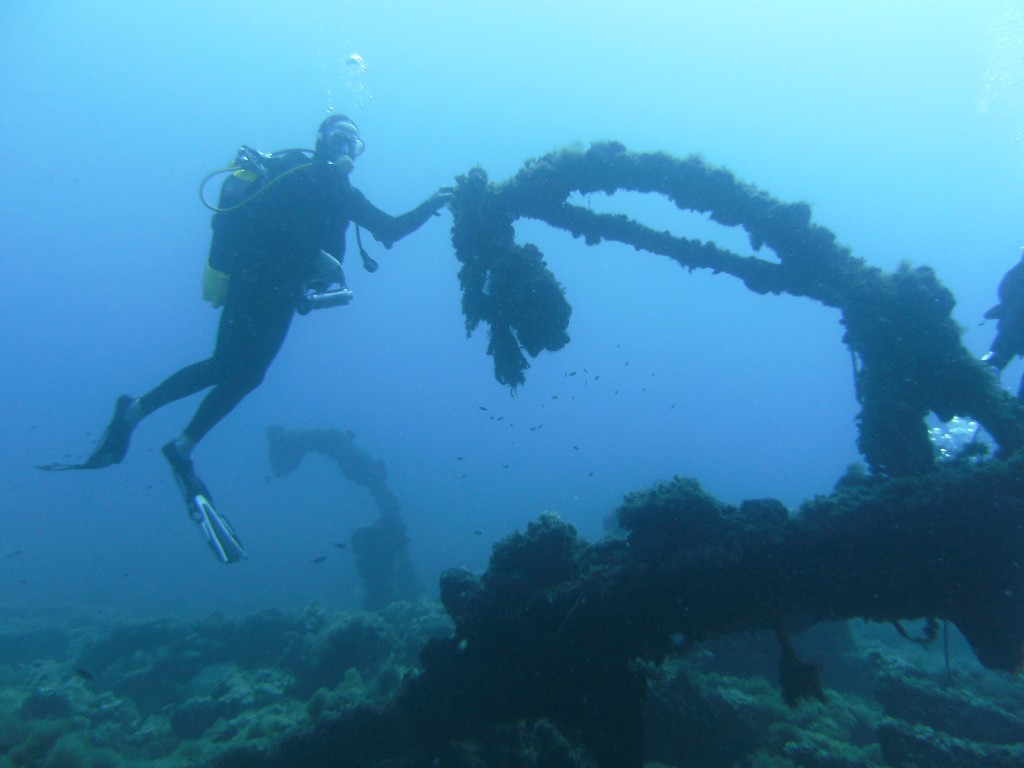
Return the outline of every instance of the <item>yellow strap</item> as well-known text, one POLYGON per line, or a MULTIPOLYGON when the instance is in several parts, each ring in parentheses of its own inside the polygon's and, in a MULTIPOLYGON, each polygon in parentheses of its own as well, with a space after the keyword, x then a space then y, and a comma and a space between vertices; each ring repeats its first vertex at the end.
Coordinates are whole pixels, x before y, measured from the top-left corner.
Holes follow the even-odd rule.
POLYGON ((202 285, 202 298, 211 304, 212 308, 216 309, 222 306, 226 298, 230 276, 225 273, 215 269, 207 263, 204 269, 202 285))

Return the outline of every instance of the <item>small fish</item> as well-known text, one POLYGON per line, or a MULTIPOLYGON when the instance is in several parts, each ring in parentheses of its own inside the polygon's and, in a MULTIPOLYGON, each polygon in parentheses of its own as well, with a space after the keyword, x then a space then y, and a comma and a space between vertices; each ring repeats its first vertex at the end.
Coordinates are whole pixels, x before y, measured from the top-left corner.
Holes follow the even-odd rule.
POLYGON ((576 371, 572 371, 567 374, 566 375, 570 377, 578 375, 576 371))
POLYGON ((87 669, 80 666, 76 665, 72 667, 75 674, 76 675, 85 681, 92 682, 95 680, 95 676, 87 669))
POLYGON ((10 559, 16 556, 23 554, 23 550, 17 549, 19 550, 14 550, 6 554, 6 559, 10 559))
POLYGON ((624 367, 628 367, 630 361, 628 358, 625 362, 624 367))
POLYGON ((347 544, 340 542, 335 542, 334 545, 337 549, 342 550, 346 549, 347 544))
POLYGON ((310 564, 320 564, 326 561, 327 557, 322 555, 314 558, 310 561, 310 564))
POLYGON ((590 472, 589 472, 587 476, 588 478, 593 476, 594 474, 594 472, 592 471, 590 472))
POLYGON ((482 411, 488 411, 489 409, 487 407, 483 406, 478 406, 479 410, 482 411))
POLYGON ((554 395, 549 399, 555 400, 559 399, 559 396, 555 395, 554 395))
POLYGON ((458 461, 463 461, 464 459, 464 457, 462 456, 457 456, 456 459, 458 461))
POLYGON ((580 450, 579 446, 575 445, 572 446, 573 450, 580 450))
POLYGON ((478 535, 478 536, 483 534, 483 531, 481 530, 474 530, 473 533, 474 535, 478 535))

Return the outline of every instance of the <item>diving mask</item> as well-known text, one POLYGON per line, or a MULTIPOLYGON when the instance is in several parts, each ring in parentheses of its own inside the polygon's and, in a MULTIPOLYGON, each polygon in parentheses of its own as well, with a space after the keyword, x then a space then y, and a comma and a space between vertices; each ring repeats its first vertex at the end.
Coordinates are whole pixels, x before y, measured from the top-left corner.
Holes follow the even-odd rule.
POLYGON ((345 166, 350 170, 354 160, 364 152, 365 144, 359 135, 358 129, 353 122, 346 118, 340 117, 324 124, 321 129, 319 147, 325 159, 330 163, 345 166))

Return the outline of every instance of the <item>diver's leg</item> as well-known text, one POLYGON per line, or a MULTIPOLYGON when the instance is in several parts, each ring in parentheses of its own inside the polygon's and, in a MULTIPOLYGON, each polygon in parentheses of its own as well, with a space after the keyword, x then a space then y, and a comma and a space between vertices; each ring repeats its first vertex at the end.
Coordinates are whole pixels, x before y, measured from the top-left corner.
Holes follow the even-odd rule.
POLYGON ((190 423, 173 443, 182 457, 188 458, 195 445, 251 392, 261 384, 266 372, 282 346, 295 311, 295 296, 239 281, 241 285, 229 287, 229 295, 218 333, 217 345, 212 359, 216 368, 216 383, 203 400, 190 423))
POLYGON ((191 519, 200 527, 212 551, 221 562, 232 563, 247 556, 241 543, 225 517, 217 512, 210 491, 195 472, 191 456, 193 447, 250 392, 262 382, 265 373, 283 343, 294 311, 294 297, 285 302, 272 292, 269 296, 261 296, 259 290, 239 292, 236 288, 235 303, 241 309, 231 315, 227 323, 223 316, 214 357, 219 374, 217 383, 204 399, 192 420, 180 436, 163 447, 163 452, 184 495, 191 519))
POLYGON ((121 395, 116 402, 113 416, 105 429, 97 446, 85 462, 73 468, 96 469, 120 463, 127 454, 133 430, 144 417, 166 404, 192 394, 210 386, 215 382, 213 362, 209 359, 185 368, 173 374, 150 392, 139 398, 134 398, 129 395, 121 395))
POLYGON ((165 405, 196 393, 215 384, 218 380, 219 366, 213 357, 188 366, 171 375, 152 390, 138 399, 140 419, 152 413, 165 405))
POLYGON ((46 469, 97 469, 120 463, 125 457, 129 447, 132 431, 142 417, 138 399, 125 394, 117 398, 113 415, 102 435, 98 444, 86 461, 76 465, 48 465, 46 469))
MULTIPOLYGON (((161 407, 215 385, 224 377, 224 368, 215 351, 212 357, 186 367, 174 373, 139 399, 124 395, 118 398, 114 415, 97 448, 86 462, 75 468, 97 468, 120 462, 127 453, 132 432, 136 425, 144 418, 161 407)), ((218 333, 218 347, 225 325, 231 325, 232 318, 239 310, 226 304, 221 316, 221 321, 218 333)))
POLYGON ((243 398, 262 383, 263 375, 252 377, 233 376, 230 382, 218 384, 206 395, 193 418, 176 440, 174 444, 183 457, 188 458, 196 444, 240 403, 243 398))
POLYGON ((178 371, 150 392, 140 398, 134 398, 129 395, 121 395, 116 401, 114 413, 96 448, 87 460, 73 468, 86 469, 96 469, 120 463, 128 451, 133 430, 144 417, 166 404, 211 386, 214 382, 214 367, 209 359, 178 371))

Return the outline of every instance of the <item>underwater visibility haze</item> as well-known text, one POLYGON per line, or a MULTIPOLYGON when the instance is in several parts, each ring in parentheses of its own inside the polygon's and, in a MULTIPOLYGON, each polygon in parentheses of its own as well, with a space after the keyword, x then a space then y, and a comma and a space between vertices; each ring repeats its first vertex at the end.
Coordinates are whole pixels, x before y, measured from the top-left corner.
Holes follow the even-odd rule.
MULTIPOLYGON (((357 611, 369 600, 351 543, 355 532, 400 509, 410 590, 432 605, 445 569, 484 572, 496 541, 552 513, 594 543, 626 495, 681 476, 725 504, 772 498, 788 511, 831 490, 858 454, 854 368, 838 310, 801 297, 753 293, 737 278, 609 241, 593 245, 532 218, 515 221, 516 243, 537 245, 572 309, 564 348, 530 357, 524 383, 511 389, 495 380, 486 324, 467 334, 450 209, 388 249, 363 232, 362 242, 380 270, 364 271, 351 228, 345 264, 352 303, 298 317, 265 380, 195 448, 194 463, 244 542, 249 559, 229 566, 216 562, 188 515, 159 449, 188 423, 200 398, 173 403, 140 424, 124 462, 95 472, 43 473, 37 465, 80 461, 93 450, 119 394, 141 395, 179 368, 210 355, 220 314, 200 298, 211 216, 197 195, 200 179, 228 164, 243 143, 264 152, 314 145, 317 126, 330 112, 351 116, 366 143, 350 179, 379 208, 398 215, 478 167, 497 185, 546 154, 618 141, 630 152, 699 157, 784 203, 803 203, 853 256, 883 271, 928 265, 957 301, 952 315, 972 356, 984 355, 996 331, 983 317, 1024 242, 1024 9, 1012 2, 596 2, 312 2, 10 2, 0 13, 0 135, 5 152, 0 302, 5 415, 0 443, 0 617, 8 629, 106 627, 110 622, 206 618, 197 631, 231 647, 219 622, 281 608, 266 637, 297 631, 287 613, 308 611, 311 637, 330 636, 322 611, 357 611), (305 430, 331 430, 329 440, 283 471, 272 463, 272 441, 305 430)), ((745 231, 678 208, 660 194, 574 194, 571 203, 597 213, 621 213, 649 227, 759 257, 745 231)), ((385 620, 442 637, 447 621, 422 606, 385 620)), ((113 641, 91 645, 78 681, 115 666, 113 641)), ((328 710, 364 689, 345 669, 330 679, 328 710)), ((328 653, 294 673, 305 699, 317 691, 328 653)), ((174 736, 197 739, 205 730, 181 714, 174 736)), ((1002 386, 1015 393, 1023 369, 1018 361, 1002 371, 1002 386)), ((346 665, 369 680, 376 658, 346 665)), ((167 642, 184 655, 185 635, 167 642)))

